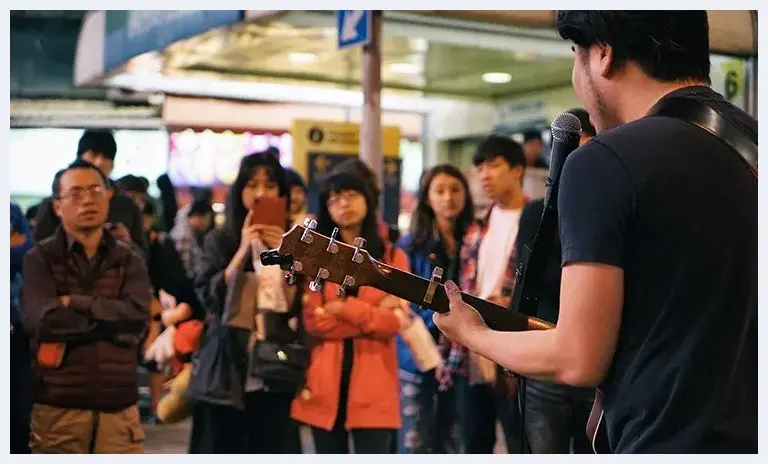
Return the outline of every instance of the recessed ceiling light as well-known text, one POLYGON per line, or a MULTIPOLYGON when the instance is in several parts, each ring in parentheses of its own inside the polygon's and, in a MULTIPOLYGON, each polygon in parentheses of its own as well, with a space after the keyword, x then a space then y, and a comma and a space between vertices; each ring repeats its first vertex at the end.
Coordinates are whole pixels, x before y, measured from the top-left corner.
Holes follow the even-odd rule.
POLYGON ((389 68, 394 72, 404 74, 417 74, 422 71, 422 67, 418 64, 405 62, 400 62, 396 63, 392 63, 389 68))
POLYGON ((537 58, 537 55, 533 53, 519 52, 515 53, 517 59, 523 61, 527 61, 532 60, 537 58))
POLYGON ((299 52, 295 52, 293 53, 289 53, 288 58, 293 63, 311 63, 317 60, 317 56, 313 53, 299 52))
POLYGON ((508 73, 496 72, 483 73, 482 78, 486 83, 497 84, 501 84, 508 83, 512 80, 512 76, 508 73))

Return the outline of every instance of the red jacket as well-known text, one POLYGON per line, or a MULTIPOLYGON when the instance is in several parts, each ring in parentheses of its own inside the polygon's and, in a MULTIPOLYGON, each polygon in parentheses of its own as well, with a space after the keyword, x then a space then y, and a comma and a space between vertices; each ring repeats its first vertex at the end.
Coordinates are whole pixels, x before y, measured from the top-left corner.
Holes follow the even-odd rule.
MULTIPOLYGON (((324 295, 325 302, 335 301, 338 284, 325 283, 322 294, 306 291, 304 299, 303 312, 305 328, 310 335, 314 337, 310 365, 307 373, 306 384, 292 404, 292 417, 297 421, 330 431, 337 417, 339 401, 344 338, 354 337, 354 356, 348 395, 346 429, 379 428, 396 429, 400 427, 399 383, 395 336, 399 329, 399 320, 391 310, 378 308, 378 304, 387 294, 369 287, 360 288, 358 297, 348 297, 340 314, 330 315, 322 309, 324 295)), ((407 255, 401 250, 395 248, 393 253, 389 252, 384 255, 393 257, 390 265, 402 270, 409 270, 407 255)))

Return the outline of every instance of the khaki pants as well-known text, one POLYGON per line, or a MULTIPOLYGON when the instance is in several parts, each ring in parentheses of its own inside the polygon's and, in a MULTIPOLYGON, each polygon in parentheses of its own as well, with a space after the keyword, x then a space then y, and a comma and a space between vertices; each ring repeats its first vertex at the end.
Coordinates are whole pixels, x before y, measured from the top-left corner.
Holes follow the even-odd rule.
POLYGON ((33 454, 143 454, 144 431, 141 426, 138 409, 135 405, 115 413, 109 413, 75 409, 64 409, 42 404, 34 404, 31 416, 30 448, 33 454))

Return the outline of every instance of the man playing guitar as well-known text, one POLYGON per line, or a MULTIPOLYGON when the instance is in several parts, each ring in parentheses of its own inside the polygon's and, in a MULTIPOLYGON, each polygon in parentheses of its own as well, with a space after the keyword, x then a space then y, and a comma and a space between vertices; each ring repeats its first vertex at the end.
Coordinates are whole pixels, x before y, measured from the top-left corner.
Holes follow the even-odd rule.
POLYGON ((703 129, 676 118, 654 115, 655 105, 674 99, 706 105, 756 142, 757 121, 708 88, 710 68, 707 15, 704 11, 559 11, 556 21, 560 35, 574 43, 573 87, 596 125, 598 136, 569 156, 563 169, 558 200, 559 229, 562 245, 562 276, 560 310, 556 329, 543 331, 507 332, 491 330, 450 281, 444 286, 451 302, 449 313, 435 315, 435 323, 450 339, 522 376, 570 385, 599 387, 610 450, 617 453, 757 453, 757 181, 733 148, 703 129))

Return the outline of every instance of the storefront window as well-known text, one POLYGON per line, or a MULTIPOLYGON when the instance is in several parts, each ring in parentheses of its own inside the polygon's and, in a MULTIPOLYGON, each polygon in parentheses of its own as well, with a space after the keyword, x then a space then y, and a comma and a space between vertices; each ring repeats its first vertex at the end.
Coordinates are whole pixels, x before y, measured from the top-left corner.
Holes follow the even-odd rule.
MULTIPOLYGON (((10 130, 10 196, 42 198, 51 195, 51 184, 57 171, 65 167, 75 160, 78 142, 83 133, 83 129, 65 128, 15 128, 10 130)), ((161 130, 115 130, 114 134, 117 146, 117 152, 112 178, 117 179, 128 174, 146 177, 151 183, 150 194, 159 194, 154 181, 167 170, 168 137, 166 132, 161 130)))
POLYGON ((281 164, 289 168, 292 163, 292 139, 290 134, 253 133, 249 132, 235 133, 231 131, 217 132, 209 130, 198 132, 191 129, 173 132, 169 135, 169 144, 165 151, 169 153, 168 166, 169 176, 175 187, 207 187, 217 185, 230 185, 236 177, 241 159, 248 154, 274 147, 279 150, 281 164))

